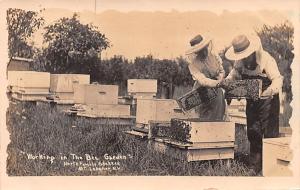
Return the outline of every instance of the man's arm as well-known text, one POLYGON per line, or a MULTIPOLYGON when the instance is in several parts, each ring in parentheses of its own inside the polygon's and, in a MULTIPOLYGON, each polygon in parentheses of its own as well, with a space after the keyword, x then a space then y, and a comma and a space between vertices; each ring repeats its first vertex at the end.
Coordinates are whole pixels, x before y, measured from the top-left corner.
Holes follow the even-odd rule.
POLYGON ((266 61, 264 69, 268 78, 272 81, 271 85, 263 92, 262 91, 262 96, 271 96, 277 94, 281 91, 283 83, 283 78, 280 73, 276 62, 271 56, 267 54, 266 56, 270 56, 267 59, 262 61, 266 61))
POLYGON ((201 86, 208 87, 216 87, 219 82, 220 82, 219 80, 215 80, 208 78, 196 68, 196 66, 192 63, 188 65, 188 67, 190 71, 191 75, 192 75, 194 80, 198 80, 197 81, 201 86))

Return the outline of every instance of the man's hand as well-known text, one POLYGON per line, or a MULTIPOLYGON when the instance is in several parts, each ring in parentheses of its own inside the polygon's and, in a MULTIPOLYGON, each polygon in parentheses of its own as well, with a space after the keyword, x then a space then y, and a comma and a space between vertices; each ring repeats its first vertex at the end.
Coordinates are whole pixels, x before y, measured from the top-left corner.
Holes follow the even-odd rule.
POLYGON ((218 83, 216 87, 221 88, 223 88, 227 90, 230 90, 229 80, 224 79, 218 83))

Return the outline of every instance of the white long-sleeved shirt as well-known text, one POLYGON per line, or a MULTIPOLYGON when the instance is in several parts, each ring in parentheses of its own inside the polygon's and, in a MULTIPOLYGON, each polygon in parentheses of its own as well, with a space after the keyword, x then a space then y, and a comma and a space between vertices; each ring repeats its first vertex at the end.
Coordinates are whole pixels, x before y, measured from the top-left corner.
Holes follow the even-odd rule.
POLYGON ((271 96, 277 94, 281 91, 283 82, 283 78, 280 73, 278 69, 278 67, 274 58, 265 51, 261 49, 260 49, 256 51, 256 61, 258 65, 257 66, 255 70, 251 70, 247 69, 241 61, 236 61, 232 70, 226 78, 228 80, 236 80, 241 79, 241 75, 246 74, 246 75, 255 76, 261 76, 269 78, 272 82, 271 85, 265 90, 271 92, 271 96))
POLYGON ((220 57, 218 55, 214 55, 211 53, 209 53, 207 58, 203 61, 199 60, 194 57, 195 58, 192 58, 191 62, 188 66, 189 69, 192 76, 194 80, 198 82, 199 86, 208 87, 214 87, 218 84, 219 80, 224 78, 225 72, 222 65, 222 61, 220 57))

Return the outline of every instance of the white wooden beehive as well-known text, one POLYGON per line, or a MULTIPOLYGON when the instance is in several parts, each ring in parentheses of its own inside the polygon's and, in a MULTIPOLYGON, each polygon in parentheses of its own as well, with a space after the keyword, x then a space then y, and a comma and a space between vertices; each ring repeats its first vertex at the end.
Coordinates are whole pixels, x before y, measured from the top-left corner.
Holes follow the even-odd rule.
POLYGON ((85 114, 88 114, 101 117, 119 117, 130 116, 130 106, 128 105, 120 105, 116 104, 112 105, 104 104, 100 105, 90 104, 86 106, 85 110, 85 114))
POLYGON ((24 71, 18 73, 19 77, 18 78, 18 82, 17 86, 20 88, 50 88, 50 73, 46 72, 25 71, 24 71))
POLYGON ((292 176, 292 172, 290 168, 289 168, 292 158, 292 151, 290 147, 289 148, 291 139, 290 137, 283 137, 279 138, 269 138, 263 139, 263 176, 292 176))
POLYGON ((85 85, 81 84, 75 84, 73 85, 74 91, 74 103, 77 104, 85 104, 85 93, 86 95, 85 89, 85 85))
POLYGON ((90 77, 89 75, 77 74, 51 74, 50 77, 50 92, 53 92, 57 96, 59 100, 74 100, 74 85, 81 84, 89 84, 90 82, 90 77))
POLYGON ((45 94, 49 93, 50 83, 50 73, 46 72, 26 71, 8 71, 8 85, 11 86, 13 92, 25 94, 34 94, 32 93, 39 94, 45 94))
POLYGON ((90 82, 90 75, 80 74, 51 74, 50 77, 50 91, 53 92, 69 92, 73 93, 74 92, 74 88, 73 85, 76 84, 89 84, 90 82))
POLYGON ((18 78, 20 75, 18 74, 22 71, 8 71, 7 75, 8 85, 9 86, 10 86, 12 92, 17 92, 18 90, 18 78))
POLYGON ((203 143, 196 146, 184 146, 182 143, 181 145, 177 142, 166 142, 165 140, 161 139, 156 139, 152 141, 150 141, 150 147, 153 149, 161 153, 174 158, 183 160, 188 162, 206 160, 232 159, 234 158, 234 146, 231 142, 231 144, 225 143, 217 143, 209 145, 208 146, 203 144, 203 143))
POLYGON ((13 93, 12 96, 15 100, 16 99, 22 101, 46 101, 46 96, 49 94, 38 93, 34 92, 36 93, 13 93))
POLYGON ((233 159, 234 157, 235 126, 235 124, 231 122, 210 122, 196 121, 187 119, 181 120, 183 119, 177 120, 175 121, 172 120, 171 125, 166 131, 165 133, 163 132, 161 137, 154 137, 151 146, 156 150, 162 153, 170 156, 188 161, 210 160, 223 159, 233 159))
POLYGON ((157 80, 151 79, 128 79, 127 84, 128 90, 128 94, 144 93, 149 94, 154 94, 154 96, 157 92, 157 80))
POLYGON ((185 118, 190 117, 192 118, 196 116, 188 113, 186 115, 181 112, 179 106, 176 101, 177 100, 169 99, 137 99, 137 105, 136 122, 140 124, 149 124, 149 121, 154 121, 169 122, 173 118, 185 118))
POLYGON ((118 86, 116 85, 107 85, 87 84, 80 84, 78 85, 74 85, 74 103, 79 104, 118 104, 118 86))
POLYGON ((8 71, 7 75, 8 83, 9 86, 17 86, 18 82, 18 80, 19 72, 22 72, 20 71, 8 71))
MULTIPOLYGON (((206 143, 225 142, 234 142, 235 140, 235 123, 231 122, 216 122, 208 121, 210 122, 198 121, 193 121, 194 119, 190 120, 188 119, 186 120, 180 120, 183 125, 184 122, 184 126, 189 126, 190 129, 187 134, 189 137, 188 141, 190 142, 197 143, 206 143)), ((171 130, 172 128, 174 126, 171 126, 171 130)), ((179 127, 181 126, 176 126, 179 127)))

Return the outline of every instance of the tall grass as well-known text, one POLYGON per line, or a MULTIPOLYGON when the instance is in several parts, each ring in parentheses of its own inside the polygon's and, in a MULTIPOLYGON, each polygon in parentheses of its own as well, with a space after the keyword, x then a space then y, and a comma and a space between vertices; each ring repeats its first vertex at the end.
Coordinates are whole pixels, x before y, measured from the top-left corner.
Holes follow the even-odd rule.
MULTIPOLYGON (((188 162, 169 157, 149 148, 147 141, 134 138, 123 133, 123 131, 128 130, 130 126, 124 126, 116 124, 110 125, 103 125, 96 119, 91 119, 80 117, 72 117, 65 115, 58 109, 47 104, 43 104, 37 105, 26 102, 11 103, 7 112, 7 123, 11 141, 7 149, 8 154, 7 163, 7 171, 8 175, 17 176, 31 175, 35 176, 54 175, 145 175, 197 175, 220 176, 248 176, 255 175, 252 170, 248 170, 243 163, 236 160, 232 160, 229 167, 225 161, 203 161, 188 163, 188 162), (26 158, 28 153, 35 154, 42 154, 57 157, 72 153, 81 156, 88 154, 103 158, 103 154, 116 155, 126 155, 127 159, 121 161, 122 166, 120 170, 114 171, 80 171, 75 167, 63 166, 63 162, 55 161, 51 164, 49 160, 31 160, 26 158)), ((72 161, 68 156, 67 161, 72 161)))

